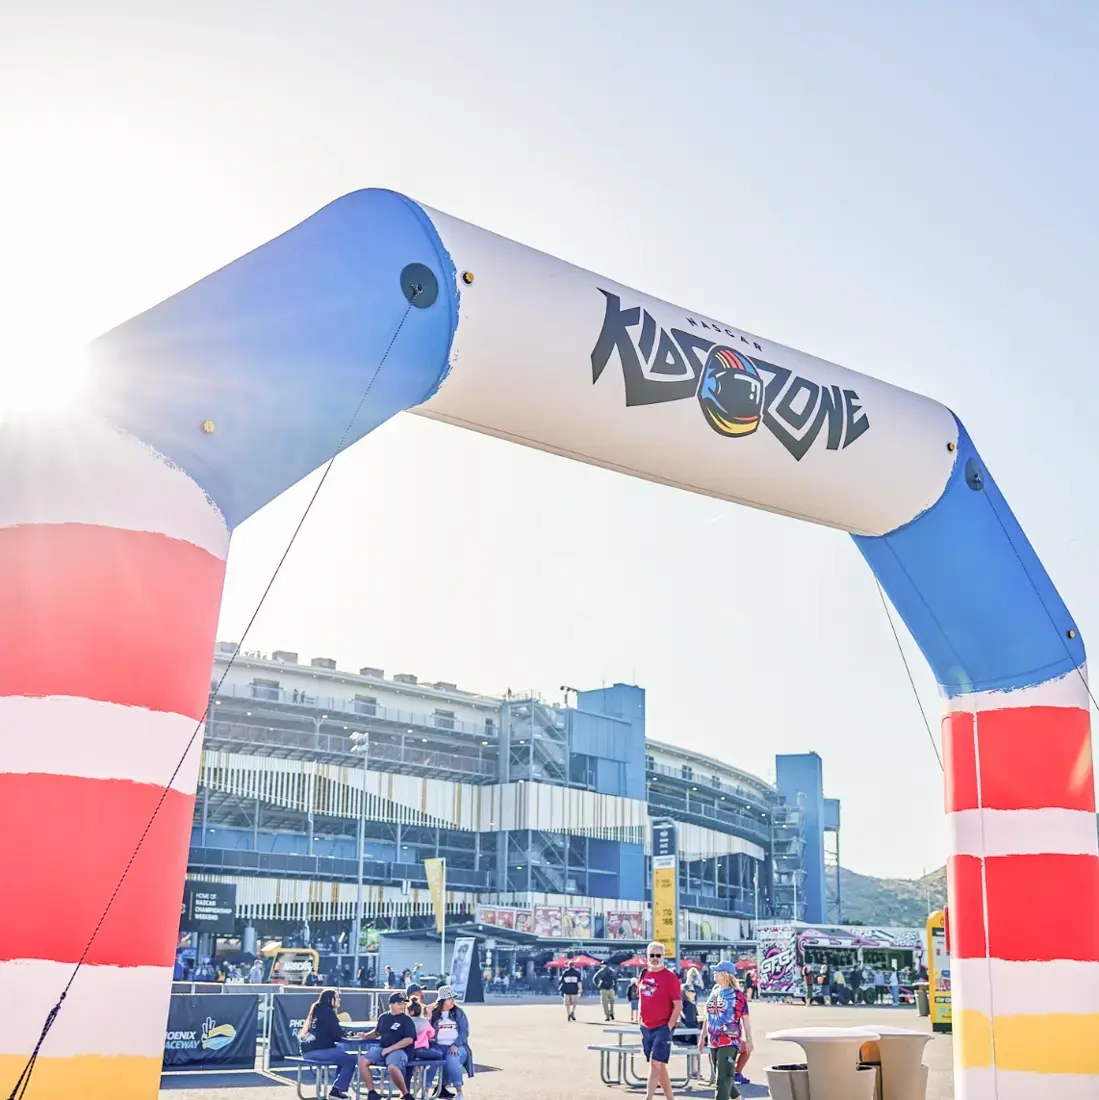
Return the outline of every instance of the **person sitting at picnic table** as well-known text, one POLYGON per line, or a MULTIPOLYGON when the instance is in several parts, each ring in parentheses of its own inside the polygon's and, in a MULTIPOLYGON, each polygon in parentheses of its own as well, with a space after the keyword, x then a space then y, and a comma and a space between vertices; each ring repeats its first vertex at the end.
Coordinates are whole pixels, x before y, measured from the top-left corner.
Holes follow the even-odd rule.
MULTIPOLYGON (((699 1017, 697 997, 695 987, 686 982, 682 987, 681 993, 683 1002, 679 1025, 679 1031, 690 1031, 692 1034, 683 1034, 673 1033, 672 1040, 673 1044, 692 1048, 698 1046, 699 1032, 699 1017)), ((691 1065, 695 1061, 693 1054, 688 1060, 688 1076, 692 1076, 691 1065)), ((696 1072, 692 1075, 700 1077, 700 1072, 696 1072)))
POLYGON ((414 1020, 406 1013, 407 999, 404 991, 395 991, 389 998, 389 1011, 380 1017, 374 1030, 363 1037, 377 1041, 364 1049, 359 1059, 360 1077, 369 1084, 368 1100, 380 1100, 380 1094, 373 1088, 372 1065, 384 1063, 391 1081, 405 1100, 412 1100, 406 1081, 405 1074, 417 1035, 414 1020))
POLYGON ((457 1005, 455 988, 442 985, 437 991, 437 997, 431 1011, 430 1024, 436 1030, 432 1045, 443 1054, 445 1063, 443 1088, 439 1091, 439 1097, 448 1100, 456 1096, 457 1100, 463 1100, 463 1069, 468 1076, 473 1076, 474 1064, 469 1042, 469 1023, 465 1012, 457 1005), (449 1092, 448 1085, 454 1086, 456 1093, 449 1092))
POLYGON ((300 1041, 302 1056, 305 1061, 320 1065, 333 1065, 337 1067, 337 1077, 329 1095, 337 1100, 344 1100, 348 1095, 347 1091, 353 1077, 356 1063, 355 1056, 337 1045, 350 1038, 362 1038, 362 1034, 349 1035, 345 1033, 337 1015, 340 1004, 340 993, 334 989, 325 989, 310 1007, 298 1037, 300 1041))
MULTIPOLYGON (((679 1022, 679 1029, 686 1030, 696 1030, 699 1026, 698 1006, 695 987, 685 983, 682 987, 681 992, 683 1004, 679 1022)), ((672 1040, 676 1044, 693 1046, 697 1044, 697 1035, 684 1036, 680 1035, 673 1035, 672 1040)))

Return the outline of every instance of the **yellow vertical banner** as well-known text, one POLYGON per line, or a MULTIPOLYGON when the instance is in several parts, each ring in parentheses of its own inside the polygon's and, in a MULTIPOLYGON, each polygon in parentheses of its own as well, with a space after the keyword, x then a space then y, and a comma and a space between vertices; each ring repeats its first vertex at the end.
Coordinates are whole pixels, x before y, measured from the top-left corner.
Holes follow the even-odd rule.
POLYGON ((942 910, 931 913, 927 920, 928 970, 928 988, 930 1016, 933 1032, 952 1032, 951 963, 947 939, 946 916, 942 910))
POLYGON ((652 830, 652 940, 663 944, 667 963, 674 966, 678 950, 678 855, 677 832, 673 822, 665 820, 653 821, 652 830))
POLYGON ((664 945, 666 958, 673 960, 677 958, 677 869, 674 857, 657 857, 654 860, 652 898, 653 910, 653 940, 664 945), (664 859, 669 865, 658 866, 656 861, 664 859))
POLYGON ((446 862, 444 858, 432 858, 424 860, 428 885, 434 909, 435 917, 436 931, 442 933, 445 926, 445 886, 446 873, 445 866, 446 862))

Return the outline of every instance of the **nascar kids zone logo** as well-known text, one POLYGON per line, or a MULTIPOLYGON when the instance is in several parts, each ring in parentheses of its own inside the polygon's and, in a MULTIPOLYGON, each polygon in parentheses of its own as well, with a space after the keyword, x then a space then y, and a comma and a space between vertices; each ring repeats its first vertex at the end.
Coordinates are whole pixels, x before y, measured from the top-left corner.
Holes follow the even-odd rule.
POLYGON ((857 440, 871 427, 856 390, 820 383, 760 358, 761 344, 716 323, 686 317, 682 328, 664 328, 641 306, 624 306, 619 296, 600 287, 606 306, 602 328, 591 354, 593 384, 597 383, 616 352, 623 376, 627 407, 697 398, 705 423, 719 435, 731 438, 752 436, 762 424, 798 462, 821 437, 826 450, 843 450, 857 440))

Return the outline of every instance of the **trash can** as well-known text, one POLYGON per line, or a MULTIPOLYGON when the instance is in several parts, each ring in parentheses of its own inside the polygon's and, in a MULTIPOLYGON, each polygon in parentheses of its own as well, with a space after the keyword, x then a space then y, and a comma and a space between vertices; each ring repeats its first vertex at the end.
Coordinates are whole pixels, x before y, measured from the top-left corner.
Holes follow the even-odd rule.
POLYGON ((769 1092, 772 1100, 810 1100, 809 1079, 807 1063, 770 1066, 765 1069, 769 1092))
POLYGON ((929 989, 928 983, 917 983, 914 988, 918 1013, 920 1017, 930 1017, 929 989))

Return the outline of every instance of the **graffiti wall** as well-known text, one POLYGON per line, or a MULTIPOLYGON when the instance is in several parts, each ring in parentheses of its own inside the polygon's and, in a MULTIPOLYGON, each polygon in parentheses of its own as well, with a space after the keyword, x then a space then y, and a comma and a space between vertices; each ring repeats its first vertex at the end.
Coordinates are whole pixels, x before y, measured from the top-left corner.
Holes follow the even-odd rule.
POLYGON ((790 923, 757 926, 757 934, 759 957, 759 980, 761 993, 765 994, 804 997, 804 985, 800 971, 796 927, 790 923))
MULTIPOLYGON (((796 925, 788 923, 758 925, 759 976, 761 993, 779 996, 804 997, 805 988, 801 970, 807 948, 825 949, 833 948, 839 951, 860 951, 859 958, 863 959, 863 952, 892 950, 910 952, 914 966, 926 965, 927 951, 925 931, 921 929, 878 927, 796 925)), ((850 955, 840 961, 847 966, 850 955)))

